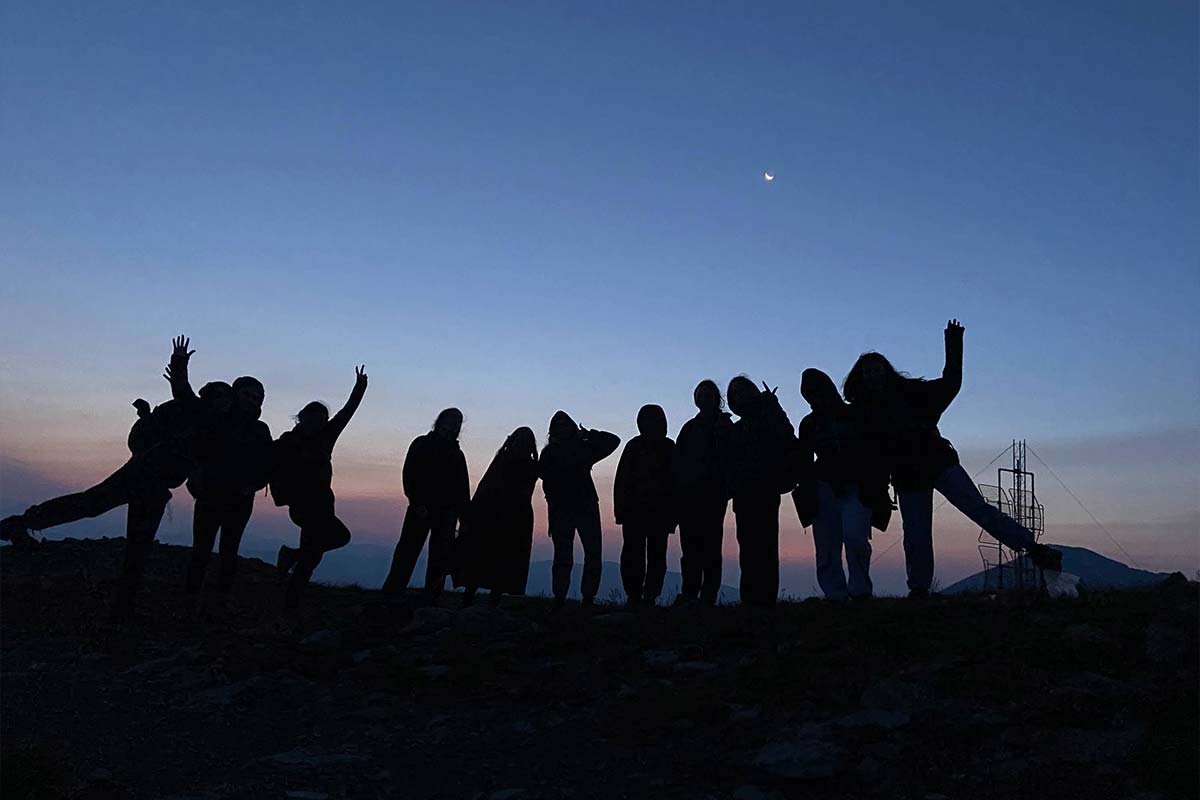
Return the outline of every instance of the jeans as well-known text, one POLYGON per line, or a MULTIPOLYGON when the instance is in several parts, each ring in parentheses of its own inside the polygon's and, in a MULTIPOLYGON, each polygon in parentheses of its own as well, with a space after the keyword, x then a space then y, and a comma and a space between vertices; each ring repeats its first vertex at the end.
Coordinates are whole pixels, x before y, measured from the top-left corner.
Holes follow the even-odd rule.
POLYGON ((906 563, 907 583, 910 590, 928 591, 932 583, 934 572, 934 558, 932 536, 933 489, 937 489, 947 501, 1005 546, 1018 551, 1024 550, 1036 541, 1034 534, 985 500, 972 479, 961 465, 955 465, 943 471, 936 479, 932 488, 898 492, 903 528, 903 540, 906 563))
POLYGON ((602 569, 601 530, 600 515, 598 502, 581 506, 549 505, 548 510, 549 533, 553 543, 554 551, 552 574, 553 593, 556 599, 564 600, 568 594, 573 565, 574 538, 577 531, 584 551, 584 564, 581 582, 581 596, 586 601, 592 601, 599 589, 602 569))
POLYGON ((827 599, 844 600, 848 594, 855 597, 863 597, 872 595, 872 583, 869 575, 871 552, 871 511, 860 500, 857 486, 846 487, 840 496, 828 482, 817 481, 817 512, 812 525, 818 585, 827 599), (843 547, 849 574, 849 586, 842 565, 843 547))

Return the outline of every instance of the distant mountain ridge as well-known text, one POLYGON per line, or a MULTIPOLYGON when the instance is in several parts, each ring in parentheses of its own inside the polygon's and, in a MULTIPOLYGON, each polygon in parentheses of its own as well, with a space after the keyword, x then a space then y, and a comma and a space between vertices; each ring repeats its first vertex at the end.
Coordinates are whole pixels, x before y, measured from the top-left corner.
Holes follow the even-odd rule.
MULTIPOLYGON (((373 544, 362 544, 327 553, 314 577, 319 581, 332 584, 356 584, 369 589, 381 586, 390 565, 393 547, 373 544)), ((526 594, 552 596, 552 560, 531 561, 526 594)), ((624 602, 625 596, 620 577, 620 567, 617 562, 603 561, 598 600, 617 599, 624 602)), ((242 549, 241 556, 249 558, 257 558, 269 563, 274 563, 278 544, 256 543, 242 549)), ((667 571, 660 602, 669 603, 678 595, 683 580, 679 572, 667 571)), ((582 573, 582 562, 574 563, 568 598, 580 599, 579 587, 582 573)), ((738 602, 741 598, 738 589, 722 584, 718 601, 724 603, 738 602)), ((410 586, 422 586, 426 560, 423 553, 414 570, 410 586)))
MULTIPOLYGON (((1158 573, 1135 568, 1085 548, 1055 544, 1051 546, 1063 552, 1063 572, 1079 576, 1084 587, 1095 589, 1126 588, 1151 585, 1158 583, 1167 578, 1168 573, 1158 573)), ((989 578, 993 576, 995 567, 972 575, 941 590, 941 594, 959 594, 983 591, 989 578)))

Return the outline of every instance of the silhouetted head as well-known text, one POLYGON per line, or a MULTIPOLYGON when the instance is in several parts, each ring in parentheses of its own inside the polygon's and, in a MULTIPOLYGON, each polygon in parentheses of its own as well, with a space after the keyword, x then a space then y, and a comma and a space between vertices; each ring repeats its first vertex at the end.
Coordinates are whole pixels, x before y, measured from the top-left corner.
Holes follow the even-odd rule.
POLYGON ((232 387, 223 381, 213 381, 202 386, 198 394, 199 398, 213 411, 219 414, 227 414, 234 406, 234 395, 232 387))
POLYGON ((728 385, 727 396, 729 407, 732 412, 740 417, 752 415, 756 412, 761 402, 761 392, 751 379, 743 374, 732 379, 728 385))
POLYGON ((578 433, 578 425, 565 411, 559 410, 553 415, 549 426, 548 437, 551 442, 564 440, 572 437, 578 433))
POLYGON ((803 371, 800 386, 800 393, 814 411, 819 411, 840 406, 843 402, 835 384, 829 375, 818 369, 810 368, 803 371))
POLYGON ((528 458, 536 458, 537 450, 537 443, 535 435, 530 427, 519 427, 511 434, 507 438, 500 452, 507 452, 517 456, 528 458))
POLYGON ((641 435, 649 439, 666 439, 668 424, 664 409, 660 406, 655 404, 647 404, 640 409, 637 418, 637 426, 641 435))
POLYGON ((852 403, 870 402, 882 398, 907 377, 896 370, 882 354, 873 351, 861 354, 843 381, 843 393, 846 400, 852 403))
POLYGON ((329 420, 329 412, 327 407, 319 401, 312 401, 300 410, 296 417, 297 424, 295 429, 305 431, 316 431, 322 428, 329 420))
POLYGON ((461 411, 453 407, 442 410, 436 419, 432 430, 437 435, 449 441, 457 441, 459 436, 464 418, 461 411))
POLYGON ((718 385, 712 379, 704 379, 694 389, 693 399, 698 410, 703 414, 714 414, 724 407, 724 402, 718 385))
POLYGON ((262 407, 265 397, 265 391, 262 383, 257 379, 251 376, 243 376, 238 378, 233 382, 232 387, 239 413, 244 417, 256 420, 260 418, 262 407))

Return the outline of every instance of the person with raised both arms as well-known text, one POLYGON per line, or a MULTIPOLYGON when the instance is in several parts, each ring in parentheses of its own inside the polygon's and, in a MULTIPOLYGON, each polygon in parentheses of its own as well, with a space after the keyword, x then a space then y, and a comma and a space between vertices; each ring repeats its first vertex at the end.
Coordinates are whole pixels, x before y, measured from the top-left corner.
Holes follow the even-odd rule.
POLYGON ((599 589, 602 572, 601 525, 598 497, 591 474, 592 466, 613 453, 620 444, 620 438, 609 432, 587 429, 577 424, 566 412, 559 410, 552 417, 549 428, 548 441, 541 454, 539 471, 547 503, 549 535, 553 543, 552 585, 556 611, 564 607, 569 588, 574 560, 574 539, 577 531, 584 551, 584 563, 580 589, 584 606, 591 606, 599 589))
POLYGON ((1027 553, 1037 568, 1061 571, 1061 552, 1037 542, 1034 534, 985 500, 970 476, 961 465, 955 448, 939 431, 939 420, 961 389, 963 377, 963 326, 953 318, 944 330, 945 364, 940 379, 912 378, 896 370, 882 354, 871 351, 860 356, 844 380, 842 392, 851 405, 864 411, 868 434, 877 438, 898 497, 903 529, 903 543, 910 596, 922 597, 928 595, 934 575, 934 556, 932 540, 933 493, 935 489, 976 524, 1007 547, 1027 553))

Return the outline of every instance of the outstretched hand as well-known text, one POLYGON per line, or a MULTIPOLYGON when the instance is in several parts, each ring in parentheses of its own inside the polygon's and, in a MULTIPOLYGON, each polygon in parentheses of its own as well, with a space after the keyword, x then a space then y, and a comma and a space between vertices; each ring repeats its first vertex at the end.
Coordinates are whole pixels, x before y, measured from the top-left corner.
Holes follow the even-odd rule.
POLYGON ((365 365, 356 366, 356 378, 355 387, 356 389, 360 388, 365 389, 368 381, 368 377, 365 372, 365 365))
POLYGON ((778 389, 778 385, 774 388, 769 387, 767 383, 764 380, 762 384, 765 392, 772 395, 775 395, 778 389))
POLYGON ((196 351, 188 349, 190 345, 190 338, 181 335, 172 339, 173 348, 172 353, 172 359, 181 358, 185 360, 189 358, 196 351))
POLYGON ((946 336, 953 336, 962 337, 964 332, 964 328, 957 319, 952 319, 948 321, 945 331, 946 336))

